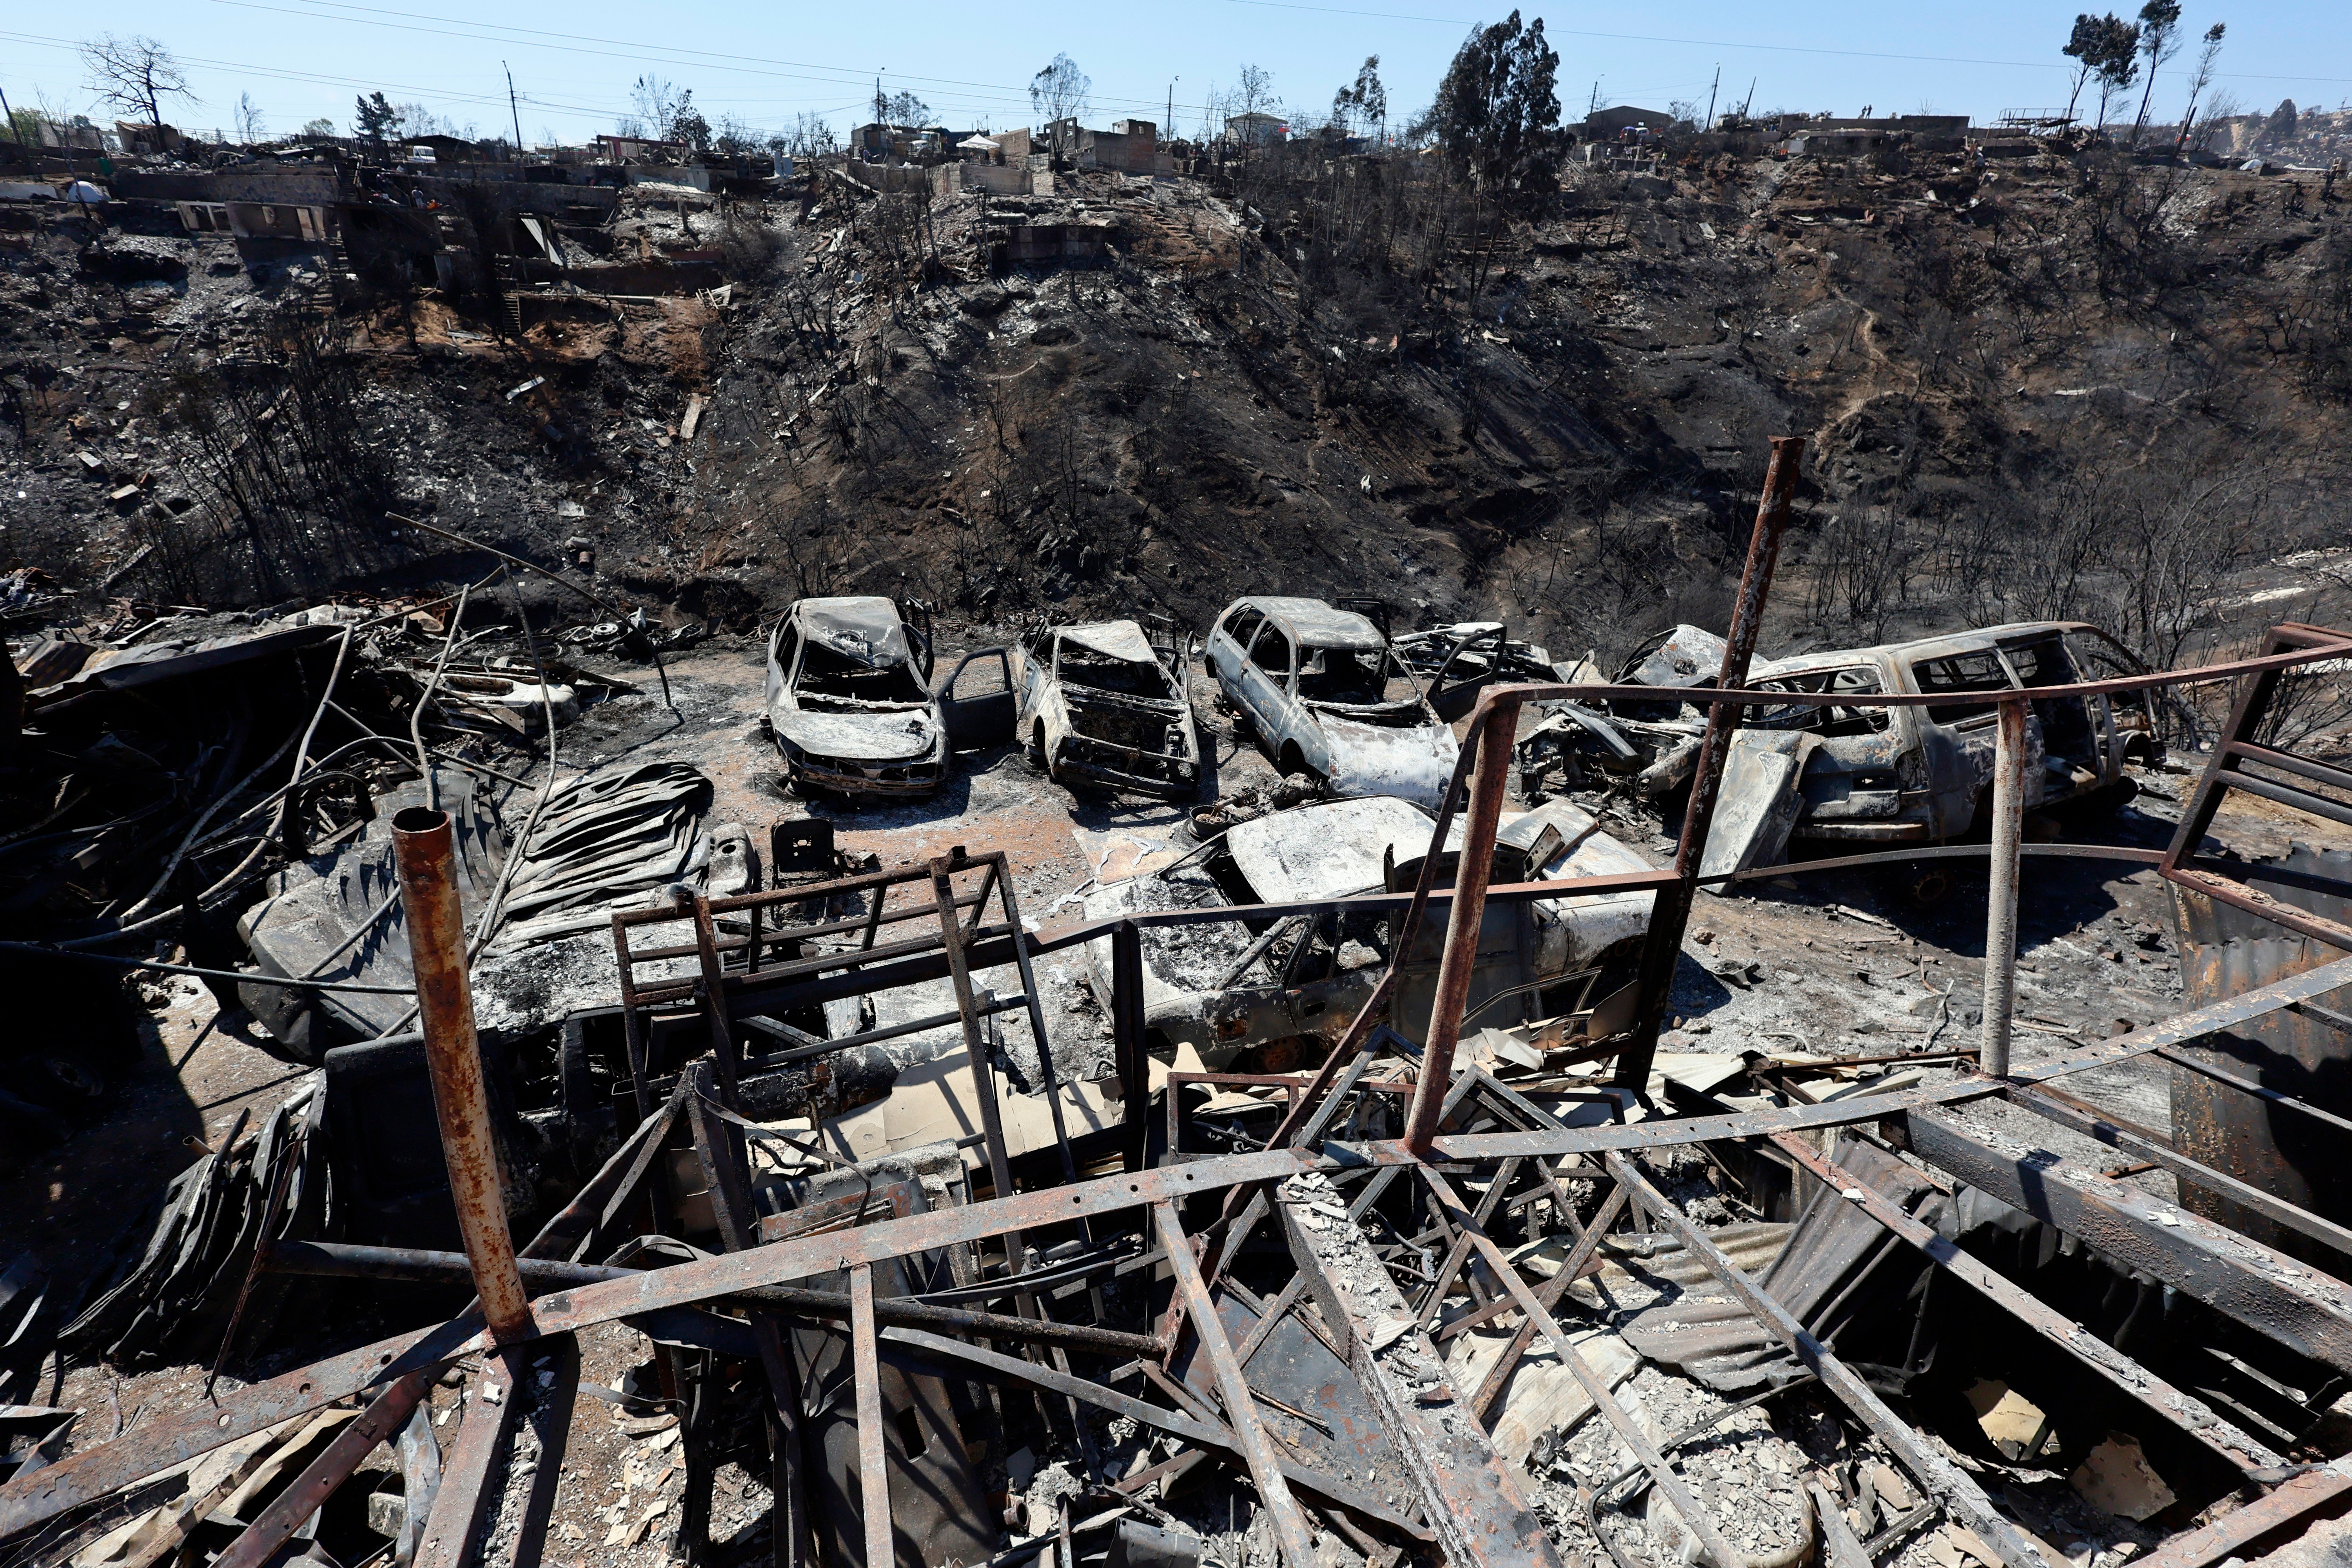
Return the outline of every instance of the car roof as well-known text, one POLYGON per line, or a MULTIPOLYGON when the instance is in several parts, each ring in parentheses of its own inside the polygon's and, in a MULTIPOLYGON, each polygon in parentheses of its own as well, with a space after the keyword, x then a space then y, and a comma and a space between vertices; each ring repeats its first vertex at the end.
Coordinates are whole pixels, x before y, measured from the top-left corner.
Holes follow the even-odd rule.
POLYGON ((1903 641, 1844 649, 1820 650, 1762 662, 1751 668, 1750 680, 1869 662, 1897 655, 1912 658, 1965 653, 2058 633, 2098 630, 2089 623, 2078 621, 2042 621, 2012 623, 1903 641))
POLYGON ((1378 650, 1387 646, 1377 626, 1367 617, 1356 612, 1342 610, 1320 599, 1281 596, 1252 596, 1241 602, 1284 625, 1301 641, 1320 647, 1378 650))
MULTIPOLYGON (((1227 828, 1224 841, 1235 865, 1261 900, 1276 902, 1336 898, 1381 886, 1385 850, 1401 862, 1427 853, 1434 826, 1430 815, 1400 798, 1374 795, 1314 804, 1269 814, 1227 828)), ((1458 843, 1465 823, 1457 816, 1449 843, 1458 843)))

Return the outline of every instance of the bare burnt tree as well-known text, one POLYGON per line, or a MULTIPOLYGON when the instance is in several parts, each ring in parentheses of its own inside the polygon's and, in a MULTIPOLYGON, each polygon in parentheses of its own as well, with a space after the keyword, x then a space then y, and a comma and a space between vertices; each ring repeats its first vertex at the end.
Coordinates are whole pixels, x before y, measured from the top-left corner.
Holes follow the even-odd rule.
POLYGON ((158 570, 173 573, 189 588, 268 600, 385 563, 391 557, 383 518, 394 500, 395 477, 387 447, 362 423, 363 392, 348 357, 321 351, 318 323, 290 313, 274 325, 271 353, 263 364, 178 373, 157 395, 157 413, 193 506, 177 517, 150 518, 150 535, 158 544, 158 570))
POLYGON ((121 38, 109 32, 79 47, 91 86, 100 101, 142 123, 162 126, 163 100, 173 97, 198 103, 175 57, 157 39, 139 35, 121 38))

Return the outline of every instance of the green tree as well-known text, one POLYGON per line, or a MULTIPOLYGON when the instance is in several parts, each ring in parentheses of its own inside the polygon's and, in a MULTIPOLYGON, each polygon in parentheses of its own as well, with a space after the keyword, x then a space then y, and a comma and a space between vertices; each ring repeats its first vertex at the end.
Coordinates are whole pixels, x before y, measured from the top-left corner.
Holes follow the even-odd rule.
POLYGON ((2175 155, 2181 153, 2188 146, 2192 131, 2196 125, 2199 103, 2212 81, 2215 64, 2225 37, 2225 25, 2217 21, 2206 32, 2175 144, 2175 155))
POLYGON ((1559 56, 1547 43, 1540 17, 1524 26, 1516 9, 1505 22, 1474 30, 1450 64, 1433 104, 1416 128, 1437 142, 1451 163, 1486 190, 1532 192, 1555 188, 1562 145, 1555 83, 1559 56))
POLYGON ((2139 14, 2140 20, 2138 47, 2147 63, 2143 100, 2134 124, 2133 142, 2136 147, 2146 125, 2155 77, 2159 68, 2172 58, 2179 47, 2179 26, 2182 9, 2179 0, 2147 0, 2139 14))
POLYGON ((710 152, 712 141, 712 130, 707 120, 693 105, 691 89, 679 93, 664 130, 664 139, 684 142, 694 152, 699 153, 710 152))
POLYGON ((1388 103, 1386 92, 1378 72, 1379 56, 1367 57, 1352 85, 1338 89, 1333 101, 1332 121, 1343 135, 1359 126, 1384 139, 1388 103))
POLYGON ((2084 88, 2095 77, 2100 83, 2102 107, 2099 118, 2104 125, 2106 102, 2137 75, 2136 53, 2140 40, 2138 28, 2110 13, 2103 16, 2078 13, 2069 40, 2061 51, 2077 62, 2066 112, 2070 121, 2084 88))
POLYGON ((378 145, 385 143, 402 121, 401 111, 389 103, 381 89, 356 99, 354 121, 352 124, 354 138, 378 145))

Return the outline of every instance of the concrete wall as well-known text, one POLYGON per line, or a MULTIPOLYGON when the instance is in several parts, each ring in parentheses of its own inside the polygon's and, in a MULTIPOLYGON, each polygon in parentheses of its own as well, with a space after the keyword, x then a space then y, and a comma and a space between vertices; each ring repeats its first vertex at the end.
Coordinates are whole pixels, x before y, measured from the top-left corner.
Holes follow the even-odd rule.
POLYGON ((1145 127, 1139 134, 1122 134, 1108 132, 1080 131, 1076 160, 1080 167, 1092 167, 1147 176, 1156 172, 1156 130, 1147 122, 1140 122, 1145 127))
POLYGON ((1066 260, 1099 259, 1106 252, 1114 230, 1107 225, 1030 225, 1013 229, 1006 239, 994 247, 992 264, 999 268, 1066 260))
POLYGON ((236 201, 315 205, 337 201, 342 194, 331 168, 292 168, 273 164, 256 164, 207 172, 161 172, 120 168, 110 184, 117 199, 138 200, 221 202, 236 201))
POLYGON ((525 213, 559 214, 574 207, 589 207, 604 213, 616 209, 620 201, 620 192, 614 187, 543 184, 516 180, 466 180, 425 177, 413 182, 430 198, 449 208, 466 212, 469 202, 478 200, 487 205, 494 216, 525 213))
POLYGON ((1004 195, 1024 195, 1033 194, 1032 175, 1024 163, 1002 165, 971 161, 940 165, 929 170, 931 190, 935 195, 948 196, 966 190, 1004 195))
POLYGON ((840 166, 840 172, 870 189, 882 193, 924 193, 932 190, 933 169, 912 165, 895 166, 864 163, 852 160, 840 166))

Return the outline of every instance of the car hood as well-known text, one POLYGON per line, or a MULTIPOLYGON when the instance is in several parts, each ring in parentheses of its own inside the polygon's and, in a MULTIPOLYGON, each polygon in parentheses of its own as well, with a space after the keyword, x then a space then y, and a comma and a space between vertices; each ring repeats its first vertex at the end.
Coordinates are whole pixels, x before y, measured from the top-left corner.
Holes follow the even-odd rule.
POLYGON ((1391 795, 1435 811, 1441 803, 1456 763, 1459 748, 1451 728, 1443 724, 1394 727, 1366 724, 1326 714, 1319 721, 1329 747, 1328 784, 1335 794, 1345 796, 1391 795))
POLYGON ((942 740, 940 727, 932 710, 919 709, 866 713, 813 711, 779 705, 772 712, 772 721, 778 735, 798 750, 815 756, 859 762, 890 762, 932 755, 942 740))

